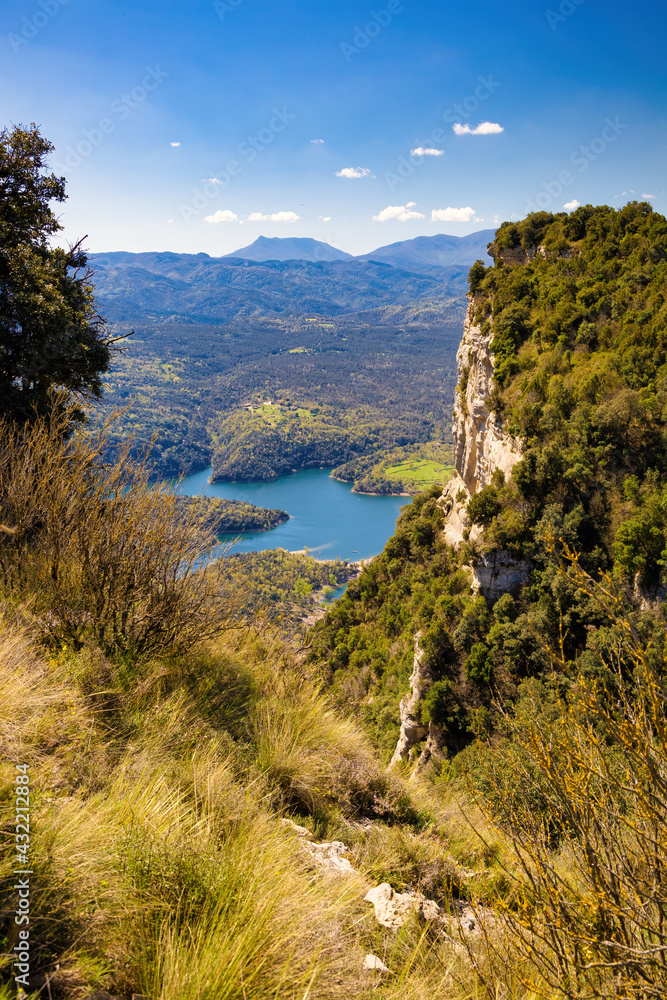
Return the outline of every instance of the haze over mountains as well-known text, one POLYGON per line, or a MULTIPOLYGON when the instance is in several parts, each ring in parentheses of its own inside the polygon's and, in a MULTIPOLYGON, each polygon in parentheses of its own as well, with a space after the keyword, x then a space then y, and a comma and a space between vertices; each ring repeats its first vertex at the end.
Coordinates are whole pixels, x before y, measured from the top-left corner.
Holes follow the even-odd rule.
POLYGON ((325 243, 310 239, 262 237, 234 254, 216 258, 205 254, 182 254, 167 252, 138 253, 115 252, 92 255, 97 300, 103 315, 113 322, 135 323, 144 320, 219 323, 246 316, 313 313, 328 316, 376 310, 417 309, 456 300, 463 303, 467 287, 467 272, 476 259, 486 260, 487 245, 495 231, 487 230, 464 237, 440 235, 393 243, 356 259, 325 243))
POLYGON ((457 265, 469 268, 476 259, 480 259, 487 263, 487 245, 494 240, 495 229, 488 229, 461 237, 442 234, 431 236, 422 236, 409 240, 397 242, 380 248, 356 259, 382 261, 406 268, 431 267, 449 267, 457 265))
POLYGON ((383 246, 369 253, 355 257, 326 243, 309 238, 270 238, 261 236, 252 244, 226 255, 226 258, 240 258, 258 261, 281 260, 305 260, 313 262, 332 260, 379 260, 401 267, 411 266, 416 267, 446 267, 459 264, 470 266, 478 257, 486 261, 487 244, 493 240, 495 230, 488 229, 461 237, 442 234, 420 237, 383 246))
POLYGON ((272 237, 261 236, 250 245, 232 253, 225 255, 226 258, 239 258, 258 261, 279 260, 307 260, 312 262, 338 260, 354 260, 353 255, 340 250, 327 243, 310 238, 272 237))

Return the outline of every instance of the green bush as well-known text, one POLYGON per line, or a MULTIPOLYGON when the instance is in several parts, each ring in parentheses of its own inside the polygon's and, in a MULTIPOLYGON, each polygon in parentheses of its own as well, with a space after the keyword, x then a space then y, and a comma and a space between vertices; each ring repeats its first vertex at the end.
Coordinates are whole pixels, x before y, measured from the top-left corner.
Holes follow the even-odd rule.
POLYGON ((493 661, 488 647, 482 643, 475 643, 472 648, 465 664, 466 675, 471 682, 478 684, 489 684, 493 674, 493 661))

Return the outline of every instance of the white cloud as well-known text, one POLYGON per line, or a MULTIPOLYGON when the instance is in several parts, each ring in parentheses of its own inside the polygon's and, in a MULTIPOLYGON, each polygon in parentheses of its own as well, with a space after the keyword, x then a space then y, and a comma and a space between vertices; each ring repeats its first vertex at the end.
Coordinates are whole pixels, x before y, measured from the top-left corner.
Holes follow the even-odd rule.
POLYGON ((337 177, 352 179, 361 178, 372 175, 370 169, 358 167, 347 167, 335 173, 337 177))
POLYGON ((169 219, 168 221, 167 219, 168 224, 172 224, 173 223, 173 219, 169 219))
POLYGON ((579 207, 580 203, 575 198, 573 200, 564 204, 563 207, 566 211, 572 211, 579 207))
POLYGON ((180 147, 181 143, 179 142, 172 142, 169 144, 173 147, 180 147))
POLYGON ((456 135, 485 135, 502 133, 505 129, 500 124, 486 121, 481 123, 474 128, 467 124, 463 125, 459 123, 453 124, 453 130, 456 135))
POLYGON ((248 221, 253 222, 269 222, 278 223, 298 221, 300 216, 290 211, 286 212, 282 211, 270 214, 264 214, 257 212, 251 213, 248 217, 248 221))
POLYGON ((420 157, 427 156, 431 156, 438 157, 444 155, 444 150, 430 147, 425 148, 423 147, 417 147, 411 150, 411 155, 420 157))
POLYGON ((415 202, 409 202, 403 206, 388 206, 373 217, 373 221, 379 222, 383 222, 391 220, 396 220, 404 222, 414 219, 424 219, 424 215, 413 210, 416 204, 415 202))
POLYGON ((238 216, 233 212, 229 210, 218 210, 212 215, 205 217, 204 221, 211 224, 216 224, 226 222, 238 222, 238 216))
POLYGON ((214 185, 218 185, 222 183, 218 178, 212 177, 210 177, 202 181, 202 183, 208 182, 214 185))
POLYGON ((332 221, 331 217, 323 217, 321 216, 319 217, 322 222, 328 222, 332 221))
MULTIPOLYGON (((475 216, 475 210, 469 206, 460 208, 452 207, 448 207, 444 209, 432 210, 431 221, 448 222, 470 222, 475 216)), ((478 222, 483 220, 474 220, 478 222)))
POLYGON ((654 194, 644 193, 641 195, 642 199, 654 199, 656 196, 654 194))
POLYGON ((324 144, 325 142, 325 140, 321 139, 312 139, 311 142, 313 144, 324 144))

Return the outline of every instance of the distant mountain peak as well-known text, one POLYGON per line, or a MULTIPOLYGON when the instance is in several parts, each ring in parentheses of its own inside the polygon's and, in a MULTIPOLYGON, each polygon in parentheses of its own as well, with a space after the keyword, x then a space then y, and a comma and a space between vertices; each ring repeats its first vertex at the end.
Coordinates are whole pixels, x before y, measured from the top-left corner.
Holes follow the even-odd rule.
POLYGON ((286 237, 272 237, 260 236, 250 245, 224 256, 228 258, 240 258, 259 262, 270 261, 303 260, 311 262, 328 262, 338 260, 353 260, 352 255, 338 249, 327 243, 310 238, 286 237))
POLYGON ((444 234, 438 234, 431 236, 422 236, 384 246, 356 259, 382 262, 401 267, 446 267, 457 266, 470 267, 476 258, 486 261, 487 253, 487 243, 495 238, 495 229, 480 231, 460 237, 444 234))

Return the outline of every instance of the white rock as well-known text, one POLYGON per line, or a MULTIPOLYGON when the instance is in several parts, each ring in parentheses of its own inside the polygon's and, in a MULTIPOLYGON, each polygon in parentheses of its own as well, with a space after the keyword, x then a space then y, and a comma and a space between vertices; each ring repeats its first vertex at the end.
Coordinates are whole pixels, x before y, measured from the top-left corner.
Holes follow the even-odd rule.
POLYGON ((305 845, 314 860, 324 868, 343 874, 354 874, 355 870, 348 859, 341 855, 348 853, 348 848, 341 842, 331 842, 322 844, 310 843, 305 845))
POLYGON ((473 568, 473 591, 481 593, 485 598, 493 603, 506 593, 516 594, 528 581, 531 567, 530 560, 517 560, 507 550, 495 549, 477 559, 473 568))
POLYGON ((374 905, 376 918, 382 926, 392 929, 398 929, 406 923, 412 914, 416 914, 420 917, 428 921, 436 920, 441 912, 437 904, 417 893, 396 893, 389 884, 384 883, 368 891, 364 899, 374 905))
POLYGON ((413 671, 410 680, 410 691, 402 699, 400 705, 401 729, 396 749, 390 763, 390 767, 402 760, 408 759, 411 748, 424 739, 428 732, 428 725, 423 725, 419 718, 419 706, 422 699, 433 683, 433 676, 420 645, 421 632, 415 636, 414 647, 413 671))
POLYGON ((363 965, 364 970, 371 971, 388 972, 390 971, 380 958, 372 954, 368 954, 365 959, 363 965))

